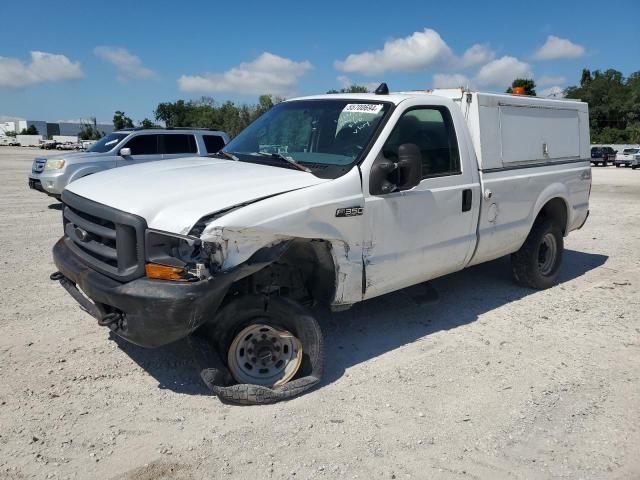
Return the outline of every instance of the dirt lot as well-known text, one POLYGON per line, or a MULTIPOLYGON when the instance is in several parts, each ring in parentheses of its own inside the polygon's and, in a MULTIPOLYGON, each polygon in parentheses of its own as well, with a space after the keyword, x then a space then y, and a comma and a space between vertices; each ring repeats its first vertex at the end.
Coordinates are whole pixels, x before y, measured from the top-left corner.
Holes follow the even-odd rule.
POLYGON ((441 302, 426 306, 415 305, 403 291, 322 319, 327 338, 327 370, 322 386, 295 400, 270 406, 242 407, 225 405, 209 394, 200 380, 187 346, 183 343, 156 350, 144 350, 114 339, 77 305, 62 288, 47 278, 54 269, 49 250, 61 233, 61 213, 53 200, 26 187, 26 179, 35 150, 0 147, 0 236, 1 248, 0 376, 0 478, 124 478, 128 479, 191 478, 433 478, 534 479, 538 478, 627 479, 640 477, 640 170, 594 168, 591 215, 585 227, 568 238, 560 284, 546 291, 536 292, 517 287, 511 282, 508 260, 503 259, 435 281, 441 302))

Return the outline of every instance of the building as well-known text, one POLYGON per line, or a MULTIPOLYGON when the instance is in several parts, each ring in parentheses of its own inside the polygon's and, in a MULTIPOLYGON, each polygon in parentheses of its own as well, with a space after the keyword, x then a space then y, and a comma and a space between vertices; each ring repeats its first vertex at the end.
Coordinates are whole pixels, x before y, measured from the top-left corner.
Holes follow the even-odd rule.
POLYGON ((0 122, 0 136, 4 136, 8 133, 11 132, 15 132, 16 127, 14 121, 3 121, 5 122, 0 122))
POLYGON ((99 123, 95 125, 90 122, 49 122, 37 120, 18 120, 12 121, 0 122, 0 136, 4 136, 8 132, 14 132, 18 134, 31 126, 35 127, 39 134, 48 139, 55 135, 72 136, 77 136, 84 125, 89 124, 94 127, 101 133, 108 134, 114 131, 114 124, 105 124, 99 123))

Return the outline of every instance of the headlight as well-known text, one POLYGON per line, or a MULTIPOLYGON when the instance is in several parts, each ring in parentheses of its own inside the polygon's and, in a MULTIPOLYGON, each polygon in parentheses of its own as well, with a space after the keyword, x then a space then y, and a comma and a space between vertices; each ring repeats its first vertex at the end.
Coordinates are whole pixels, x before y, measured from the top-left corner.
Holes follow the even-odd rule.
POLYGON ((63 159, 50 159, 46 161, 45 165, 44 170, 55 170, 63 168, 65 164, 65 160, 63 159))
POLYGON ((201 249, 202 243, 198 237, 183 236, 152 230, 147 230, 145 236, 146 271, 147 277, 159 279, 179 281, 194 281, 199 279, 204 273, 205 266, 203 262, 207 255, 201 249))

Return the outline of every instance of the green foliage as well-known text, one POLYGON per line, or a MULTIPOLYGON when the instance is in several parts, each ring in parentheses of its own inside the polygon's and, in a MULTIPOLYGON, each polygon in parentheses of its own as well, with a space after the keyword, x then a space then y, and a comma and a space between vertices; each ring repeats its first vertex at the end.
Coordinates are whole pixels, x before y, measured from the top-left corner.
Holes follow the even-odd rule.
POLYGON ((79 139, 84 140, 98 140, 102 138, 106 133, 98 131, 95 118, 93 118, 91 123, 83 123, 83 124, 78 134, 79 139))
POLYGON ((5 131, 5 135, 9 137, 16 137, 16 133, 15 130, 8 130, 10 131, 5 131))
POLYGON ((146 118, 139 123, 139 127, 147 129, 160 128, 162 128, 157 124, 153 122, 150 119, 146 118))
POLYGON ((334 89, 327 91, 327 94, 346 93, 369 93, 369 91, 366 87, 361 85, 353 84, 351 86, 337 90, 334 89))
POLYGON ((570 86, 565 91, 566 98, 579 99, 589 104, 589 112, 591 136, 591 143, 640 143, 640 72, 635 72, 625 79, 621 72, 613 69, 609 69, 603 72, 599 70, 592 72, 587 69, 583 69, 579 86, 570 86))
POLYGON ((19 133, 22 135, 39 135, 39 133, 37 129, 34 125, 31 125, 27 128, 23 128, 21 132, 19 133))
POLYGON ((513 93, 512 88, 517 87, 524 87, 525 95, 536 96, 535 86, 535 81, 532 79, 517 78, 512 82, 512 86, 507 89, 505 93, 513 93))
POLYGON ((120 130, 126 128, 133 128, 134 126, 132 119, 126 116, 124 112, 120 111, 116 111, 113 118, 113 123, 115 130, 120 130))
POLYGON ((174 102, 164 102, 159 104, 154 112, 155 119, 164 121, 167 127, 180 127, 203 128, 226 131, 233 138, 248 125, 276 104, 282 102, 282 98, 269 95, 260 96, 256 105, 238 105, 229 101, 218 105, 211 97, 204 97, 195 101, 178 100, 174 102))

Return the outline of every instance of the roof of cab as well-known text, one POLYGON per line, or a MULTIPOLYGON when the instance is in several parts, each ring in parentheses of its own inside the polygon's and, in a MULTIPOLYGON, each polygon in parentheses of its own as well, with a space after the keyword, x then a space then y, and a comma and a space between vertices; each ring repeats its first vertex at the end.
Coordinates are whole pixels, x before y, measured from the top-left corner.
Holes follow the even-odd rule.
POLYGON ((309 96, 293 98, 286 101, 333 99, 344 99, 360 101, 377 102, 391 102, 397 105, 404 100, 429 93, 425 91, 416 91, 414 92, 393 92, 388 94, 380 95, 372 93, 349 93, 327 94, 309 96))
POLYGON ((333 98, 338 99, 344 99, 360 101, 378 102, 385 101, 394 103, 396 105, 407 99, 427 95, 435 96, 441 98, 445 98, 456 101, 461 99, 465 93, 471 93, 498 98, 508 98, 536 102, 545 101, 543 103, 568 105, 570 103, 583 104, 585 103, 574 99, 534 97, 523 95, 517 95, 505 93, 495 93, 483 92, 461 88, 450 88, 446 89, 436 89, 394 92, 387 94, 363 93, 353 94, 349 93, 329 94, 300 97, 289 100, 313 100, 333 98))

